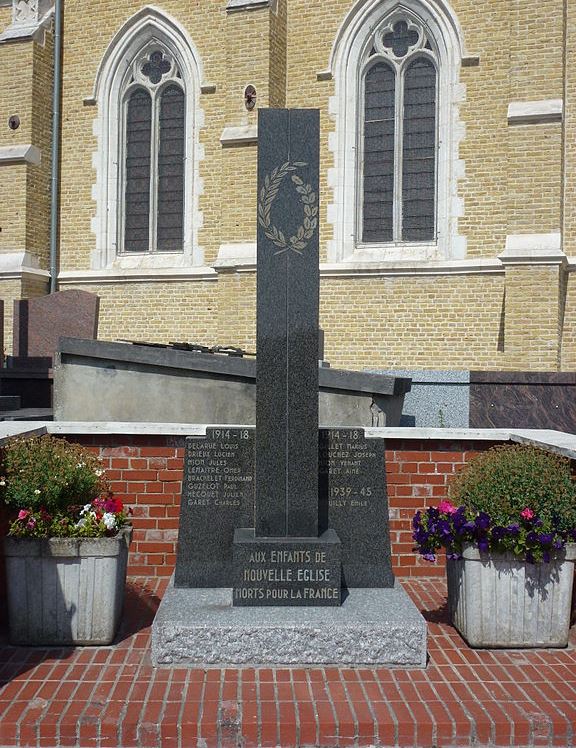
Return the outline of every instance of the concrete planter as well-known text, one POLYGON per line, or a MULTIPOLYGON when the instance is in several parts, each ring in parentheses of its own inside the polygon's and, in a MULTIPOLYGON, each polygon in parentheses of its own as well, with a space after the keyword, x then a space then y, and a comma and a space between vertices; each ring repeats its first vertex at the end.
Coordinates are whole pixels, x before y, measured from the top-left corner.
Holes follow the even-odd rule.
POLYGON ((36 645, 84 645, 109 644, 114 638, 121 615, 124 596, 128 550, 133 529, 126 528, 114 537, 78 539, 74 538, 24 539, 8 537, 4 538, 8 595, 9 635, 12 644, 36 645))
POLYGON ((462 560, 447 560, 448 605, 452 622, 471 647, 565 647, 568 642, 576 544, 572 543, 552 563, 530 564, 520 561, 512 554, 481 554, 475 546, 464 548, 462 560))

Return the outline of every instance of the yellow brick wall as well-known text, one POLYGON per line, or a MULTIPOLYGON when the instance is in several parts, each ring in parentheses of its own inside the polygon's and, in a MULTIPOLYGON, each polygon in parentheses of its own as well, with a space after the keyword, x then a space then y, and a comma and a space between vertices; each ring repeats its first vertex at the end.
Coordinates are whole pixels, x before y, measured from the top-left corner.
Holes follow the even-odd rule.
MULTIPOLYGON (((32 97, 33 59, 33 45, 29 43, 0 45, 0 147, 28 144, 33 142, 32 97), (19 129, 11 130, 8 126, 8 120, 11 115, 18 115, 21 123, 19 129)), ((23 164, 12 165, 0 164, 0 252, 21 251, 25 249, 26 242, 27 170, 33 168, 23 164)))
POLYGON ((31 109, 32 125, 32 143, 41 149, 41 164, 27 168, 27 197, 26 242, 27 247, 40 261, 42 267, 48 269, 49 265, 50 219, 52 99, 53 75, 52 63, 53 57, 53 35, 46 32, 44 45, 33 44, 33 56, 34 72, 32 80, 32 105, 31 109))
POLYGON ((61 287, 61 291, 77 287, 100 296, 98 339, 105 340, 125 339, 151 342, 188 341, 213 345, 216 335, 217 310, 216 299, 217 288, 215 282, 199 282, 187 283, 176 282, 172 283, 137 283, 120 286, 113 284, 76 286, 72 283, 61 287))
MULTIPOLYGON (((465 161, 465 176, 457 186, 466 213, 459 221, 459 233, 467 238, 468 258, 494 258, 503 252, 507 234, 554 232, 563 224, 566 252, 576 255, 576 116, 568 105, 564 139, 561 125, 508 126, 508 103, 563 96, 563 0, 490 0, 453 0, 467 53, 481 58, 478 66, 461 68, 460 79, 466 93, 458 108, 465 131, 458 156, 465 161), (562 147, 565 151, 564 212, 562 206, 562 147)), ((576 365, 576 337, 569 328, 576 319, 576 296, 569 278, 564 292, 557 268, 507 268, 506 273, 426 276, 321 278, 321 323, 326 333, 326 357, 336 366, 450 368, 553 368, 576 365), (564 315, 561 352, 559 328, 564 315)), ((321 203, 320 243, 322 261, 333 232, 325 214, 334 197, 327 177, 335 158, 328 145, 336 124, 328 109, 335 81, 317 81, 317 73, 326 69, 336 33, 354 2, 350 0, 278 0, 276 14, 268 9, 226 14, 224 0, 165 0, 160 7, 188 30, 203 63, 204 81, 217 89, 198 95, 206 123, 199 136, 204 156, 200 164, 202 225, 198 239, 207 265, 215 262, 220 244, 255 241, 256 146, 221 147, 220 136, 224 127, 255 124, 258 113, 245 110, 243 92, 248 83, 257 87, 257 106, 318 107, 321 111, 320 191, 321 203)), ((84 102, 92 93, 99 63, 114 34, 142 5, 141 0, 85 2, 70 0, 65 6, 61 224, 61 270, 88 270, 95 242, 91 224, 97 207, 91 194, 96 175, 91 162, 97 143, 92 129, 98 109, 84 102)), ((100 334, 103 339, 185 340, 255 347, 255 273, 220 273, 216 282, 103 284, 83 287, 101 295, 100 334)), ((49 134, 49 64, 51 39, 45 48, 32 44, 0 45, 0 144, 42 142, 42 167, 3 166, 0 184, 0 252, 28 247, 47 263, 47 138, 49 134), (23 125, 15 134, 2 127, 17 101, 23 125)), ((566 8, 568 56, 576 54, 576 10, 566 8)), ((573 102, 576 95, 576 71, 567 65, 566 94, 573 102)))
POLYGON ((561 311, 561 300, 559 270, 558 266, 507 267, 506 274, 505 323, 504 342, 508 369, 517 370, 554 371, 558 369, 560 361, 559 338, 559 323, 561 311))
MULTIPOLYGON (((501 331, 504 291, 504 275, 411 277, 395 278, 321 278, 320 299, 320 326, 325 330, 325 357, 334 366, 356 369, 372 367, 457 368, 479 367, 489 369, 507 368, 504 354, 501 348, 501 331)), ((218 340, 250 350, 255 349, 255 275, 251 273, 224 273, 219 276, 218 340)))
POLYGON ((576 7, 574 3, 567 3, 565 12, 566 24, 565 49, 564 56, 565 87, 564 94, 565 98, 563 134, 564 140, 564 162, 563 227, 563 240, 564 250, 568 256, 576 257, 576 66, 572 63, 576 58, 576 7))
POLYGON ((564 275, 563 291, 561 311, 562 330, 561 345, 561 371, 572 371, 576 370, 576 276, 571 273, 564 275))
POLYGON ((254 273, 220 273, 218 283, 218 317, 217 342, 224 345, 232 345, 251 352, 256 351, 256 277, 254 273))
POLYGON ((269 98, 269 106, 276 108, 284 108, 286 104, 286 57, 287 51, 286 47, 287 37, 287 0, 278 0, 276 13, 272 14, 270 21, 270 39, 269 72, 270 89, 269 98))

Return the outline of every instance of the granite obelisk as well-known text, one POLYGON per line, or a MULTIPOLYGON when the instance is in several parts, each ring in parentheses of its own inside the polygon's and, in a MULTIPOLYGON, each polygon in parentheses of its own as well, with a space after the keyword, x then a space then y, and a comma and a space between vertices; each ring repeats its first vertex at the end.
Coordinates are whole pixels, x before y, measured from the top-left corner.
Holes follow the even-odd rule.
POLYGON ((340 542, 335 532, 329 529, 318 537, 318 351, 319 329, 319 240, 318 236, 319 190, 319 112, 315 110, 287 110, 272 109, 259 111, 257 277, 257 362, 255 527, 235 531, 236 577, 233 604, 243 605, 302 604, 340 605, 340 542), (246 582, 265 582, 264 587, 247 589, 246 582))

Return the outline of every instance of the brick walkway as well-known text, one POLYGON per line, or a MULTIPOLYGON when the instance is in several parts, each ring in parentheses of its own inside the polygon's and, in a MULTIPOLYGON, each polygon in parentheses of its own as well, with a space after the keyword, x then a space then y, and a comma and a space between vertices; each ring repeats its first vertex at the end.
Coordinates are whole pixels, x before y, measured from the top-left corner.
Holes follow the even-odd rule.
POLYGON ((576 630, 568 650, 506 651, 475 651, 468 648, 446 620, 444 583, 434 578, 403 582, 429 621, 429 666, 424 670, 306 668, 248 669, 152 669, 149 656, 150 625, 165 581, 130 580, 127 598, 127 617, 114 647, 45 649, 11 648, 0 638, 0 746, 62 746, 191 748, 272 746, 415 746, 428 748, 444 746, 572 746, 576 744, 576 630))

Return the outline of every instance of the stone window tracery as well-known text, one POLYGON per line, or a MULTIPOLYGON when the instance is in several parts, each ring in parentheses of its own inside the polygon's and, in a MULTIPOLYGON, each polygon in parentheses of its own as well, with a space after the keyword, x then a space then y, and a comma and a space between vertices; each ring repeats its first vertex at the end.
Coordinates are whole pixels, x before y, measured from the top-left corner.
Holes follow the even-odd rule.
POLYGON ((377 242, 411 242, 434 241, 436 237, 436 173, 437 129, 436 102, 437 85, 436 58, 425 30, 414 18, 394 17, 375 33, 370 53, 363 69, 363 112, 361 152, 361 241, 366 243, 377 242))
POLYGON ((144 51, 134 62, 123 96, 124 135, 122 145, 123 178, 120 183, 123 224, 122 229, 123 240, 121 248, 123 253, 166 252, 183 251, 185 127, 185 97, 177 64, 167 51, 153 47, 144 51))

